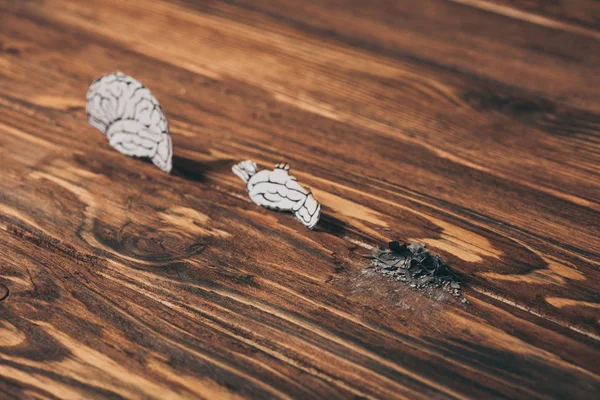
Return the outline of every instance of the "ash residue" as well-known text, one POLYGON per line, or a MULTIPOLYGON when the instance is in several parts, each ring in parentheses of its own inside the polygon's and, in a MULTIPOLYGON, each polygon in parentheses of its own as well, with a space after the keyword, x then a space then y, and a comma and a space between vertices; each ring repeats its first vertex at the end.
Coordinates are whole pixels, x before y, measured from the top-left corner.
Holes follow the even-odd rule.
POLYGON ((461 278, 450 269, 440 256, 430 253, 422 243, 414 242, 409 245, 394 241, 389 243, 387 249, 375 249, 370 257, 372 261, 366 268, 373 269, 392 279, 408 283, 410 287, 417 289, 423 289, 436 287, 441 288, 457 297, 461 296, 461 278))

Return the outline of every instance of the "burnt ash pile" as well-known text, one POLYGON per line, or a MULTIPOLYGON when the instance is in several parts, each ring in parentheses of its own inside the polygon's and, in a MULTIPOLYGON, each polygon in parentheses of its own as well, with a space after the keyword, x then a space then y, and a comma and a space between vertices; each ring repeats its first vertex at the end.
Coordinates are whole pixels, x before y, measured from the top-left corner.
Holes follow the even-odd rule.
POLYGON ((396 241, 393 241, 388 244, 388 249, 374 249, 372 256, 368 257, 372 260, 370 264, 367 268, 374 269, 386 276, 395 280, 405 282, 415 289, 422 289, 434 287, 442 288, 457 297, 461 297, 460 284, 461 280, 459 276, 450 269, 444 262, 440 256, 431 253, 426 249, 424 244, 417 242, 407 245, 406 243, 402 244, 396 241))

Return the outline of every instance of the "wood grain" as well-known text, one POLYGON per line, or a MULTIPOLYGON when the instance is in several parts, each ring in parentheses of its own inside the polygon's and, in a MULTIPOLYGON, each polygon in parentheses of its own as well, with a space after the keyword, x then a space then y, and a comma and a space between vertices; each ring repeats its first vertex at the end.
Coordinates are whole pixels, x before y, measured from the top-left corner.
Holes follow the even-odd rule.
POLYGON ((523 20, 531 23, 569 31, 582 35, 593 37, 597 37, 600 24, 600 11, 597 4, 594 0, 580 0, 574 1, 558 0, 554 1, 532 0, 450 0, 464 5, 477 8, 509 17, 523 20))
POLYGON ((600 46, 597 3, 580 0, 553 7, 537 2, 442 1, 399 2, 383 1, 132 1, 0 0, 0 398, 594 398, 600 389, 600 231, 600 46), (167 175, 147 163, 119 155, 87 122, 84 109, 87 86, 98 75, 118 69, 147 84, 161 103, 171 124, 175 153, 173 174, 167 175), (369 248, 394 240, 422 240, 465 278, 465 305, 443 292, 426 295, 364 269, 369 248), (310 232, 289 215, 255 208, 230 166, 249 157, 265 168, 284 160, 323 204, 323 220, 310 232))

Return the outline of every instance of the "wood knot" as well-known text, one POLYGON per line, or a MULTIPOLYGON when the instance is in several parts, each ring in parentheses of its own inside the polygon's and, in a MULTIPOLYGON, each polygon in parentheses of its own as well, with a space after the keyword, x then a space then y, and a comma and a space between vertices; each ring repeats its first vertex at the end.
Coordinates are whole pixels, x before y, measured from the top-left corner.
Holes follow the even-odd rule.
POLYGON ((4 285, 0 283, 0 301, 2 301, 6 299, 8 297, 9 293, 9 289, 4 285))
POLYGON ((177 261, 191 257, 200 253, 205 249, 207 243, 199 242, 198 238, 183 231, 169 227, 151 227, 128 222, 120 228, 116 234, 112 231, 95 226, 94 233, 97 239, 103 244, 108 246, 120 255, 142 261, 165 263, 177 261))

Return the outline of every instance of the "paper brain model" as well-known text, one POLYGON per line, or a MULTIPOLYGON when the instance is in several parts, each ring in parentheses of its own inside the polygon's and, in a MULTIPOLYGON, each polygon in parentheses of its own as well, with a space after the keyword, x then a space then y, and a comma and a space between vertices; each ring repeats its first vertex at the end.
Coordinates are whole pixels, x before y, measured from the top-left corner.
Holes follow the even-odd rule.
POLYGON ((162 170, 169 173, 172 167, 172 146, 168 123, 157 100, 143 84, 131 77, 119 72, 104 75, 97 79, 90 85, 86 98, 87 102, 86 107, 89 123, 100 131, 108 138, 110 145, 123 154, 130 156, 150 158, 155 165, 162 170))
POLYGON ((295 217, 311 230, 319 220, 321 207, 310 192, 298 184, 296 178, 288 174, 289 168, 288 164, 278 164, 273 171, 266 170, 258 171, 256 164, 250 160, 237 163, 231 170, 246 183, 251 200, 256 204, 270 209, 277 210, 289 211, 294 213, 295 217))

